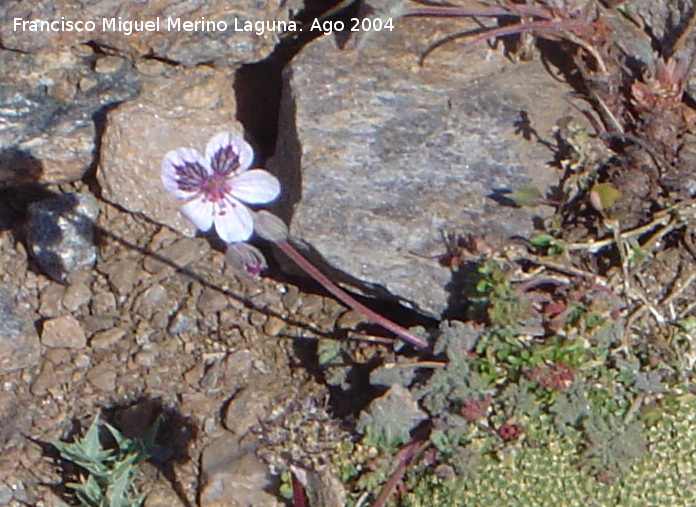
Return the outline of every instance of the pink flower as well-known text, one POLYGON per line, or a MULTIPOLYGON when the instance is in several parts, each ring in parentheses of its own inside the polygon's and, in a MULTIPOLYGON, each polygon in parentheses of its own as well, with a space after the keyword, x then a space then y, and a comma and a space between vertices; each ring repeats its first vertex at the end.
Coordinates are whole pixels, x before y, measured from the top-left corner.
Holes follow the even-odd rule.
POLYGON ((181 209, 182 213, 202 231, 208 231, 214 224, 217 234, 227 243, 247 241, 251 236, 254 229, 253 213, 245 204, 265 204, 275 199, 280 194, 280 184, 277 178, 262 169, 249 169, 254 159, 252 148, 243 139, 227 132, 216 134, 208 143, 203 157, 196 149, 181 148, 168 152, 163 159, 161 167, 161 180, 165 188, 176 197, 185 201, 181 209))

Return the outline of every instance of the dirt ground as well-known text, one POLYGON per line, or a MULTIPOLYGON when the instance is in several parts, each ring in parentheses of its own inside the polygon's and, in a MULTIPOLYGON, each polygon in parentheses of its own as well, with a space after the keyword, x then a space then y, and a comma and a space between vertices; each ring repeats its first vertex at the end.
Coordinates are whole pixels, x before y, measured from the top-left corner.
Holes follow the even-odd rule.
POLYGON ((146 464, 147 490, 153 492, 144 505, 195 505, 201 490, 200 455, 209 443, 224 435, 239 435, 292 400, 301 398, 300 391, 320 399, 324 396, 295 355, 295 343, 332 329, 344 309, 332 300, 300 291, 297 287, 265 278, 258 282, 237 279, 225 263, 223 252, 212 249, 205 238, 186 238, 100 201, 97 263, 94 269, 73 273, 64 285, 36 272, 24 248, 12 230, 4 230, 0 236, 1 284, 26 323, 36 326, 42 343, 35 365, 1 374, 0 505, 57 506, 63 480, 57 454, 46 442, 79 434, 101 410, 126 435, 141 435, 162 411, 166 416, 160 439, 164 438, 164 462, 175 463, 168 474, 146 464), (254 406, 250 413, 231 402, 251 387, 254 406), (57 331, 50 332, 46 322, 56 323, 57 331))

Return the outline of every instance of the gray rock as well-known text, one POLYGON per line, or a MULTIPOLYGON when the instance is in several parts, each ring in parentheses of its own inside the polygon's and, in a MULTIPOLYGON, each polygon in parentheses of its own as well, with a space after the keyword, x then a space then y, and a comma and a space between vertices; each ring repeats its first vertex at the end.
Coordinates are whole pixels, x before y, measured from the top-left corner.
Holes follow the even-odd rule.
MULTIPOLYGON (((629 13, 643 21, 651 34, 662 47, 657 52, 663 54, 670 54, 673 45, 692 15, 693 4, 688 0, 633 0, 629 6, 629 13)), ((688 38, 693 41, 694 33, 688 38)))
POLYGON ((461 22, 408 19, 397 20, 394 31, 370 32, 339 50, 333 37, 325 36, 308 45, 294 60, 285 85, 277 155, 272 166, 283 182, 281 213, 293 208, 291 233, 310 245, 310 254, 339 272, 333 274, 373 295, 392 294, 429 315, 440 316, 447 308, 451 273, 430 256, 447 253, 441 232, 482 233, 499 240, 531 232, 533 215, 543 210, 514 209, 502 206, 490 197, 497 191, 535 185, 544 191, 558 176, 548 163, 554 155, 525 128, 526 113, 535 132, 548 141, 557 118, 570 113, 566 97, 568 89, 554 80, 540 62, 512 64, 483 44, 466 50, 455 42, 434 51, 421 68, 417 63, 422 50, 444 34, 462 31, 461 22))
POLYGON ((67 315, 47 320, 43 323, 41 337, 41 341, 44 346, 52 348, 84 348, 86 344, 86 339, 85 332, 78 320, 71 315, 67 315))
POLYGON ((84 267, 94 266, 96 258, 96 248, 94 244, 94 224, 99 211, 96 199, 90 194, 64 194, 30 205, 27 220, 25 224, 27 248, 43 272, 55 280, 64 281, 69 273, 84 267))
POLYGON ((103 107, 137 95, 138 79, 131 65, 123 64, 118 71, 103 75, 92 70, 91 57, 80 57, 66 48, 61 52, 54 52, 38 56, 9 51, 0 51, 0 66, 5 70, 0 77, 0 184, 29 182, 56 183, 80 179, 93 162, 96 131, 93 118, 103 107), (88 78, 93 79, 93 85, 88 91, 80 90, 77 82, 88 78))
POLYGON ((33 325, 28 319, 20 317, 14 307, 15 303, 7 287, 0 287, 0 320, 2 324, 0 328, 0 372, 7 372, 32 366, 38 363, 40 356, 40 345, 38 335, 33 325))
POLYGON ((201 460, 201 472, 204 479, 204 484, 201 490, 199 503, 203 507, 276 507, 280 505, 275 496, 267 492, 276 483, 267 467, 253 452, 248 445, 240 444, 238 437, 228 434, 217 439, 204 449, 201 460))
POLYGON ((175 2, 123 2, 116 0, 96 0, 84 3, 61 0, 49 0, 41 2, 10 2, 0 12, 0 37, 4 48, 27 53, 49 52, 59 48, 68 48, 91 41, 112 51, 136 58, 150 55, 192 66, 203 63, 232 64, 259 60, 268 55, 275 45, 277 32, 235 31, 235 19, 240 27, 245 21, 288 20, 288 14, 283 1, 271 0, 232 2, 225 0, 186 0, 175 2), (14 26, 15 17, 22 20, 71 21, 95 21, 94 30, 80 32, 70 29, 30 31, 27 25, 14 26), (141 26, 139 30, 128 30, 137 27, 133 22, 156 22, 159 17, 159 26, 141 26), (227 24, 227 29, 223 31, 208 25, 201 25, 202 21, 227 24), (198 23, 194 30, 188 30, 183 26, 183 22, 198 23), (175 22, 178 18, 181 24, 168 24, 169 17, 175 22))

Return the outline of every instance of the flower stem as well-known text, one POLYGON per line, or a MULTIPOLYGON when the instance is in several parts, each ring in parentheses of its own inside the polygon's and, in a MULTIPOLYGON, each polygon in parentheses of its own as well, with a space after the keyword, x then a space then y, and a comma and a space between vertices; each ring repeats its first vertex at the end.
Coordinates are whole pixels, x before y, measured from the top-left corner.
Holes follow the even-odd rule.
POLYGON ((352 309, 362 314, 378 325, 390 331, 406 342, 420 349, 424 349, 428 348, 428 343, 422 338, 417 336, 401 326, 375 312, 359 302, 335 284, 315 267, 286 240, 281 239, 274 242, 283 252, 334 296, 352 309))

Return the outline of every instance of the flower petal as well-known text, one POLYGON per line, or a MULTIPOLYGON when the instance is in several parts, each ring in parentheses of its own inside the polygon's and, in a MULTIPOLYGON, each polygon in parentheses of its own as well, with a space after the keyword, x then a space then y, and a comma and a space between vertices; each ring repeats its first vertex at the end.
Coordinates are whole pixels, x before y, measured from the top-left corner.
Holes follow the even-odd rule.
POLYGON ((223 132, 214 136, 208 143, 206 147, 206 158, 210 163, 213 169, 223 174, 230 174, 236 172, 242 172, 249 168, 253 162, 254 156, 252 148, 244 139, 229 132, 223 132))
POLYGON ((227 197, 225 200, 225 206, 222 210, 219 206, 214 217, 215 229, 222 240, 228 243, 245 241, 249 239, 253 232, 253 218, 251 212, 245 205, 233 198, 227 197))
POLYGON ((275 199, 280 193, 281 188, 279 180, 268 172, 261 169, 252 169, 232 178, 230 194, 241 201, 251 204, 262 204, 267 203, 275 199))
POLYGON ((210 174, 210 169, 206 161, 197 150, 188 148, 180 148, 167 153, 162 160, 161 167, 161 181, 166 190, 176 197, 182 199, 186 199, 190 198, 197 193, 201 183, 210 174))
POLYGON ((198 229, 205 232, 211 229, 215 215, 215 207, 213 203, 200 197, 190 200, 181 207, 182 214, 195 224, 198 229))

